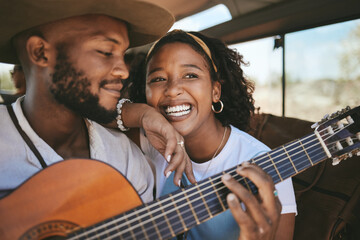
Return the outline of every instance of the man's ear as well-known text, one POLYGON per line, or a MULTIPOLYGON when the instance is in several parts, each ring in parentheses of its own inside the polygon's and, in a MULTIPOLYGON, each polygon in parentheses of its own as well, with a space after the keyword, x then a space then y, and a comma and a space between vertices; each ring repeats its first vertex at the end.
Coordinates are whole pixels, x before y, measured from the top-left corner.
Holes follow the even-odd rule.
POLYGON ((39 66, 44 67, 48 66, 48 61, 50 52, 49 49, 50 44, 47 41, 42 38, 38 36, 32 36, 27 40, 26 44, 26 48, 28 56, 30 61, 39 66))
POLYGON ((216 82, 213 82, 212 100, 214 102, 218 102, 220 100, 221 94, 221 83, 218 81, 214 81, 216 82))

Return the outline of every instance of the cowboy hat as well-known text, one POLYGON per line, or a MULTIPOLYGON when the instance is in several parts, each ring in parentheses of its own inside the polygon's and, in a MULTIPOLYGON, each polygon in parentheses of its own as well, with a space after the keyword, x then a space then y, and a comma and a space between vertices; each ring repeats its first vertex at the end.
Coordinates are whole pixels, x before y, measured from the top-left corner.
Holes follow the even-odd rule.
POLYGON ((146 2, 139 0, 17 0, 13 1, 5 0, 0 0, 0 62, 9 63, 18 63, 17 55, 11 43, 11 39, 17 34, 23 31, 40 25, 70 17, 91 14, 101 14, 120 19, 128 23, 128 27, 130 43, 130 47, 138 46, 155 41, 167 32, 174 22, 174 17, 169 11, 152 3, 146 2))

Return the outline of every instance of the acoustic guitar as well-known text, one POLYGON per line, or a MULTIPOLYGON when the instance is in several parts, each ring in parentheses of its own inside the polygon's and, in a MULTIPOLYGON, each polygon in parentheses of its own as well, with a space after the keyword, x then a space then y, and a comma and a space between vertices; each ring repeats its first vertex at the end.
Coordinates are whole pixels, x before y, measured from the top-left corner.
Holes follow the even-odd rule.
MULTIPOLYGON (((256 186, 247 179, 236 174, 236 166, 195 184, 179 190, 144 205, 132 186, 118 171, 106 164, 95 160, 75 159, 56 163, 34 175, 8 196, 0 200, 0 240, 25 239, 168 239, 214 217, 227 209, 226 196, 229 191, 221 182, 221 176, 227 172, 254 193, 258 192, 256 186)), ((303 171, 329 158, 333 158, 333 164, 337 164, 342 160, 358 153, 360 142, 360 107, 352 109, 348 108, 326 117, 314 126, 314 133, 281 146, 249 161, 258 165, 272 177, 274 183, 278 183, 303 171)))

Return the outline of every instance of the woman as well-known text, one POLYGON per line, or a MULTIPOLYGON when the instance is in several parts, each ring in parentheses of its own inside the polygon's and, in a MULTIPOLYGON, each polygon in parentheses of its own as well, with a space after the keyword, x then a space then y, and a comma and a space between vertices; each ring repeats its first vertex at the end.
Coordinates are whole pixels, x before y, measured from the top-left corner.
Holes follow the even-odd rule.
MULTIPOLYGON (((264 153, 269 150, 266 146, 246 133, 250 117, 254 110, 254 101, 252 97, 253 85, 245 79, 240 65, 243 64, 242 57, 235 51, 230 49, 219 40, 209 38, 194 32, 188 33, 178 30, 169 33, 153 45, 146 58, 146 81, 137 77, 133 83, 131 95, 134 100, 145 99, 146 103, 158 110, 174 127, 184 137, 184 146, 191 160, 195 178, 199 181, 264 153)), ((231 212, 227 211, 190 230, 187 234, 188 239, 236 239, 239 235, 238 220, 237 216, 231 217, 231 212)), ((291 180, 286 180, 276 186, 282 206, 282 213, 275 239, 292 239, 296 209, 296 205, 291 180)), ((171 172, 163 174, 167 164, 159 153, 153 149, 145 137, 141 136, 141 148, 156 167, 157 197, 175 190, 171 172)), ((260 205, 264 199, 260 192, 260 205)), ((258 221, 257 216, 252 216, 253 221, 258 221)), ((246 164, 245 168, 253 167, 246 164)), ((187 180, 183 184, 190 184, 187 180)), ((240 238, 244 237, 242 232, 240 238)), ((250 206, 245 206, 251 210, 250 206)))

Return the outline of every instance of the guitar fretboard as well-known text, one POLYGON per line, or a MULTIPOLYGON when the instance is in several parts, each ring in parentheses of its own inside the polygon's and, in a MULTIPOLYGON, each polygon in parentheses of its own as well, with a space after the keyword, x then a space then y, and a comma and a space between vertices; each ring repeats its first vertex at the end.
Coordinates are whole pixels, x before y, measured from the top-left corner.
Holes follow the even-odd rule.
MULTIPOLYGON (((226 200, 226 196, 229 192, 221 181, 221 177, 224 173, 228 173, 236 179, 244 186, 254 193, 257 193, 257 188, 250 180, 237 175, 236 166, 223 172, 201 181, 194 185, 189 186, 162 197, 152 202, 139 207, 95 225, 89 228, 81 229, 72 233, 68 238, 73 239, 165 239, 173 237, 215 216, 228 209, 226 200)), ((312 134, 277 148, 267 153, 250 160, 250 162, 257 164, 272 177, 274 183, 278 183, 286 179, 295 175, 327 158, 327 156, 315 135, 312 134)))

